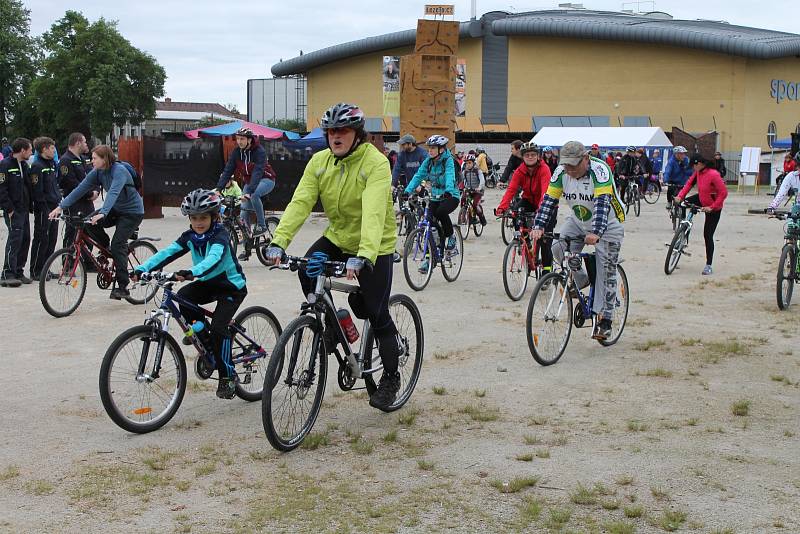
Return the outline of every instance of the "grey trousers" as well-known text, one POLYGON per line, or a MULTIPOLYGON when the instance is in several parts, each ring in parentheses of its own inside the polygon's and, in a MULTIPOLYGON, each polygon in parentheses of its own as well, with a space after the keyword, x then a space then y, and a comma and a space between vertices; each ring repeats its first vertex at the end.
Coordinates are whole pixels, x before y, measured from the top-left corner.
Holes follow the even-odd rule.
MULTIPOLYGON (((614 219, 609 222, 607 230, 595 245, 596 259, 596 269, 595 288, 592 309, 594 313, 603 318, 612 319, 614 310, 617 305, 617 266, 624 234, 623 225, 614 219)), ((569 248, 571 252, 581 252, 585 245, 582 239, 588 232, 576 223, 573 218, 569 216, 560 229, 561 239, 553 243, 553 254, 557 261, 562 262, 567 246, 566 242, 563 238, 570 238, 569 248)), ((573 274, 578 288, 583 288, 589 285, 589 279, 583 263, 581 269, 573 274)))

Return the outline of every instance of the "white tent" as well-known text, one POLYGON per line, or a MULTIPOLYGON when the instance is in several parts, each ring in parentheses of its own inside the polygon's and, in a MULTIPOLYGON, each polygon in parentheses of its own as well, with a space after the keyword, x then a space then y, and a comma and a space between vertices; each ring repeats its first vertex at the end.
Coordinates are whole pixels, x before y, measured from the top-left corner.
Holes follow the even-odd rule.
POLYGON ((628 146, 651 148, 661 148, 672 147, 671 143, 661 128, 657 127, 543 127, 531 140, 541 147, 548 146, 559 148, 569 141, 578 140, 588 147, 595 143, 604 149, 623 149, 628 146))

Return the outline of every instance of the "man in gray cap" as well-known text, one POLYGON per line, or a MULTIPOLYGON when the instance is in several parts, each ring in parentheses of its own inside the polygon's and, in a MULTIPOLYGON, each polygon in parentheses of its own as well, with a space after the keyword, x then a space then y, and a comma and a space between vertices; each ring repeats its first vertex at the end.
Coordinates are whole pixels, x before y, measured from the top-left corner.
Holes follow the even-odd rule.
MULTIPOLYGON (((531 234, 534 239, 542 238, 544 230, 556 215, 559 199, 564 198, 571 210, 560 231, 561 241, 553 245, 553 254, 559 261, 563 259, 566 245, 564 238, 568 238, 571 252, 580 252, 586 244, 595 246, 596 256, 596 272, 594 297, 592 308, 597 319, 592 337, 600 342, 611 337, 613 312, 617 304, 617 266, 624 234, 624 207, 617 192, 612 171, 604 161, 592 158, 584 145, 577 141, 569 141, 560 150, 559 164, 551 178, 549 186, 538 211, 531 234)), ((574 277, 580 288, 589 284, 588 276, 583 267, 574 277)))
POLYGON ((428 154, 426 150, 421 147, 417 147, 415 138, 410 134, 405 134, 398 140, 399 148, 400 148, 396 162, 392 172, 392 187, 400 185, 404 187, 416 173, 423 161, 427 158, 428 154), (401 175, 404 177, 401 183, 400 179, 401 175))

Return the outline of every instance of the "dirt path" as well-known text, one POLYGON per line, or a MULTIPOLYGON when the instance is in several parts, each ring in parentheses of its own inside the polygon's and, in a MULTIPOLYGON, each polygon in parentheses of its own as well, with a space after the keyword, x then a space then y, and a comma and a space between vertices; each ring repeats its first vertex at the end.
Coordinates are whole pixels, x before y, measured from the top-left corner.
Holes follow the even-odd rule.
MULTIPOLYGON (((800 532, 800 416, 800 362, 796 348, 798 307, 779 313, 775 301, 774 277, 782 236, 779 222, 742 214, 767 200, 731 195, 720 223, 714 276, 703 278, 702 232, 695 231, 690 256, 670 278, 663 275, 664 245, 671 233, 662 203, 643 207, 642 217, 627 222, 623 254, 632 295, 629 323, 619 345, 605 349, 589 339, 589 329, 574 330, 568 351, 554 367, 539 367, 530 356, 525 339, 524 316, 531 288, 518 304, 505 298, 501 276, 502 243, 494 221, 480 239, 469 238, 461 279, 450 285, 437 272, 424 293, 410 291, 398 266, 393 289, 413 296, 425 320, 426 350, 422 377, 408 407, 390 416, 370 409, 363 393, 340 393, 330 372, 326 400, 315 428, 318 447, 281 455, 271 449, 262 431, 260 405, 215 399, 212 383, 192 381, 178 414, 165 428, 145 436, 129 435, 113 425, 101 407, 97 385, 99 362, 116 334, 144 319, 144 309, 113 301, 90 283, 83 306, 70 318, 54 320, 41 307, 36 286, 1 290, 0 322, 4 325, 0 470, 0 531, 77 532, 254 532, 368 532, 497 531, 655 532, 679 529, 703 532, 800 532)), ((245 302, 272 308, 284 326, 293 318, 301 297, 294 275, 245 264, 250 294, 245 302)), ((173 239, 186 224, 174 209, 164 220, 145 221, 142 232, 173 239)), ((324 228, 323 220, 308 223, 289 252, 300 253, 324 228)), ((496 206, 500 192, 489 191, 487 206, 496 206)))

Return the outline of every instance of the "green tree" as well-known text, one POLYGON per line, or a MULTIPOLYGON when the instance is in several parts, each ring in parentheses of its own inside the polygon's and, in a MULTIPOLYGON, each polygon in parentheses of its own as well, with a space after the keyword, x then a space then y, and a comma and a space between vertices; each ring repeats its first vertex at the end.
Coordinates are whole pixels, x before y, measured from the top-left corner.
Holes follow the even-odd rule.
POLYGON ((0 135, 5 136, 8 125, 20 104, 32 78, 34 77, 38 55, 38 47, 35 39, 30 37, 30 10, 24 8, 21 0, 0 0, 0 135))
POLYGON ((232 121, 229 119, 225 119, 211 115, 205 115, 198 123, 197 128, 205 128, 228 123, 232 121))
POLYGON ((137 49, 118 32, 115 22, 101 18, 92 24, 80 12, 67 11, 64 17, 54 23, 41 39, 46 56, 42 64, 42 75, 32 82, 30 96, 35 103, 44 132, 58 140, 62 140, 75 130, 101 138, 110 132, 115 124, 121 125, 128 121, 135 124, 155 117, 155 101, 164 94, 165 71, 152 56, 137 49))
POLYGON ((306 125, 304 121, 293 119, 271 119, 266 122, 266 126, 283 130, 299 132, 304 132, 306 129, 306 125))

